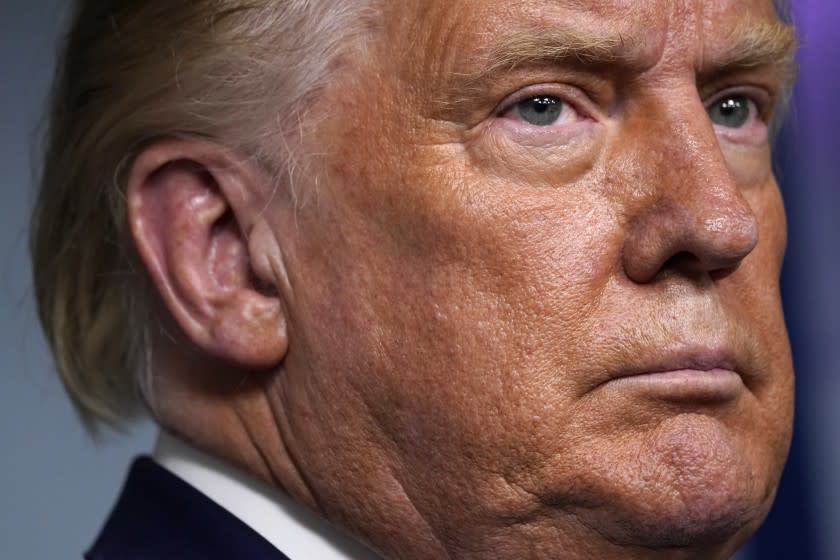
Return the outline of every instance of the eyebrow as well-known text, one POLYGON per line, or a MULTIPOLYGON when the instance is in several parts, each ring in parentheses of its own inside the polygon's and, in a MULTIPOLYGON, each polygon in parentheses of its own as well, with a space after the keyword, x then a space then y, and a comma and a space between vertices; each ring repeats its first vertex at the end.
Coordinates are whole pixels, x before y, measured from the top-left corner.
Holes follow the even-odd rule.
POLYGON ((716 73, 764 67, 774 68, 783 82, 792 82, 797 68, 794 56, 798 46, 795 30, 792 26, 777 22, 773 23, 748 23, 737 27, 729 35, 723 48, 719 49, 708 60, 704 60, 700 69, 699 74, 716 73))
MULTIPOLYGON (((658 53, 663 45, 647 39, 618 33, 600 34, 589 31, 551 26, 529 26, 490 37, 485 45, 472 53, 462 66, 462 70, 450 72, 446 80, 430 99, 429 113, 434 119, 451 120, 474 107, 475 96, 487 91, 502 77, 524 67, 570 66, 603 77, 609 75, 631 77, 650 69, 659 58, 658 53)), ((698 85, 738 73, 761 72, 769 75, 780 85, 772 129, 777 129, 784 118, 795 80, 797 69, 794 55, 798 45, 794 27, 778 22, 746 22, 736 26, 727 34, 723 44, 702 52, 695 69, 698 85)))
POLYGON ((490 77, 501 72, 510 72, 522 66, 544 63, 560 63, 566 61, 574 61, 582 65, 587 64, 607 65, 622 60, 630 61, 631 53, 627 42, 619 35, 600 36, 569 30, 549 28, 529 28, 506 34, 495 39, 490 47, 478 55, 484 59, 480 69, 469 76, 469 81, 478 84, 490 77))
MULTIPOLYGON (((462 76, 477 87, 498 74, 511 72, 523 66, 570 63, 580 66, 601 67, 621 66, 630 71, 642 71, 645 67, 642 54, 644 47, 640 41, 620 35, 599 35, 568 29, 536 27, 515 31, 493 39, 490 47, 477 55, 482 59, 478 70, 462 76)), ((764 67, 777 69, 781 79, 786 82, 792 81, 796 71, 794 56, 797 47, 796 34, 792 27, 781 22, 767 23, 748 22, 737 27, 727 36, 725 46, 709 58, 702 61, 698 73, 702 75, 764 67)))
POLYGON ((462 61, 463 70, 448 73, 446 82, 432 98, 433 115, 450 115, 465 110, 473 105, 475 95, 484 91, 502 75, 509 74, 522 67, 535 66, 556 66, 564 63, 597 68, 613 66, 620 63, 632 66, 632 55, 635 51, 634 47, 620 35, 601 36, 553 27, 530 26, 499 35, 493 34, 484 46, 472 53, 466 61, 462 61))

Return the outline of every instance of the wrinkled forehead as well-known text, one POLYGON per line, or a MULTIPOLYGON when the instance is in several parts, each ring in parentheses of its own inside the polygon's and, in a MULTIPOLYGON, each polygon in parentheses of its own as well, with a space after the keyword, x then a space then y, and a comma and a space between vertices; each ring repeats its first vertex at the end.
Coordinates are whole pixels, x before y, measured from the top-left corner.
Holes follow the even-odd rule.
POLYGON ((733 50, 757 50, 762 60, 775 57, 781 62, 791 54, 794 34, 780 21, 773 0, 423 0, 386 3, 386 33, 389 52, 428 66, 425 70, 432 75, 458 68, 463 60, 503 47, 511 47, 509 37, 542 35, 557 48, 565 44, 586 55, 588 51, 600 51, 605 56, 620 57, 640 67, 651 67, 665 58, 681 58, 699 66, 706 60, 724 59, 737 55, 733 50))
MULTIPOLYGON (((395 30, 445 29, 458 22, 480 27, 474 30, 502 30, 508 25, 516 25, 518 18, 525 17, 536 20, 565 20, 571 23, 590 26, 607 26, 626 34, 661 34, 689 28, 702 29, 703 25, 718 25, 733 20, 754 19, 777 20, 788 3, 784 0, 405 0, 400 2, 385 2, 381 4, 395 30)), ((404 36, 410 40, 416 37, 404 36)))

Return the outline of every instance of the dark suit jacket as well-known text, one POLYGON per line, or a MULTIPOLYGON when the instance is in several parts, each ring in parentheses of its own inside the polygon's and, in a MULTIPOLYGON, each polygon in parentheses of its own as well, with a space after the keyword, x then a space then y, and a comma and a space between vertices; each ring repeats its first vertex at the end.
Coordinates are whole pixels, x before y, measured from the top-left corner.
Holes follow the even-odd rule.
POLYGON ((261 536, 237 518, 191 486, 148 458, 140 458, 133 464, 120 496, 96 542, 84 558, 92 560, 289 560, 261 536))

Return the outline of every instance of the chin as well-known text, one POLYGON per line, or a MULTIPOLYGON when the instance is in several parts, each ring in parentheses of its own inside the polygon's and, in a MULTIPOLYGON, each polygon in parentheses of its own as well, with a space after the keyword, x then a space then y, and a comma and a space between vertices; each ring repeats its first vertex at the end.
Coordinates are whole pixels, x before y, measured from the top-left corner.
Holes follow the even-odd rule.
POLYGON ((764 503, 756 503, 745 496, 731 496, 731 500, 725 503, 715 503, 712 507, 705 501, 687 502, 678 507, 669 506, 643 516, 625 511, 614 511, 600 517, 599 532, 615 545, 653 549, 665 549, 708 550, 724 548, 734 550, 758 528, 765 517, 772 502, 772 496, 764 503))
POLYGON ((585 490, 599 496, 597 500, 580 503, 574 514, 586 525, 616 545, 657 549, 729 549, 747 538, 758 528, 771 507, 781 470, 771 451, 756 442, 734 437, 716 420, 700 415, 687 414, 668 420, 639 441, 613 447, 601 456, 604 466, 594 469, 585 490))

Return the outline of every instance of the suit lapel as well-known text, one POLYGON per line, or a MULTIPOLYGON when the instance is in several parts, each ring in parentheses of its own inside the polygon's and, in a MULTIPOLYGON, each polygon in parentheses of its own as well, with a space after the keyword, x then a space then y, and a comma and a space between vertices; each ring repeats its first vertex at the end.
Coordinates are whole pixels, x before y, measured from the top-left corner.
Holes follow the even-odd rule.
POLYGON ((97 540, 85 557, 89 560, 228 560, 235 559, 262 560, 290 560, 260 535, 196 489, 147 458, 140 458, 135 461, 117 502, 97 540))

